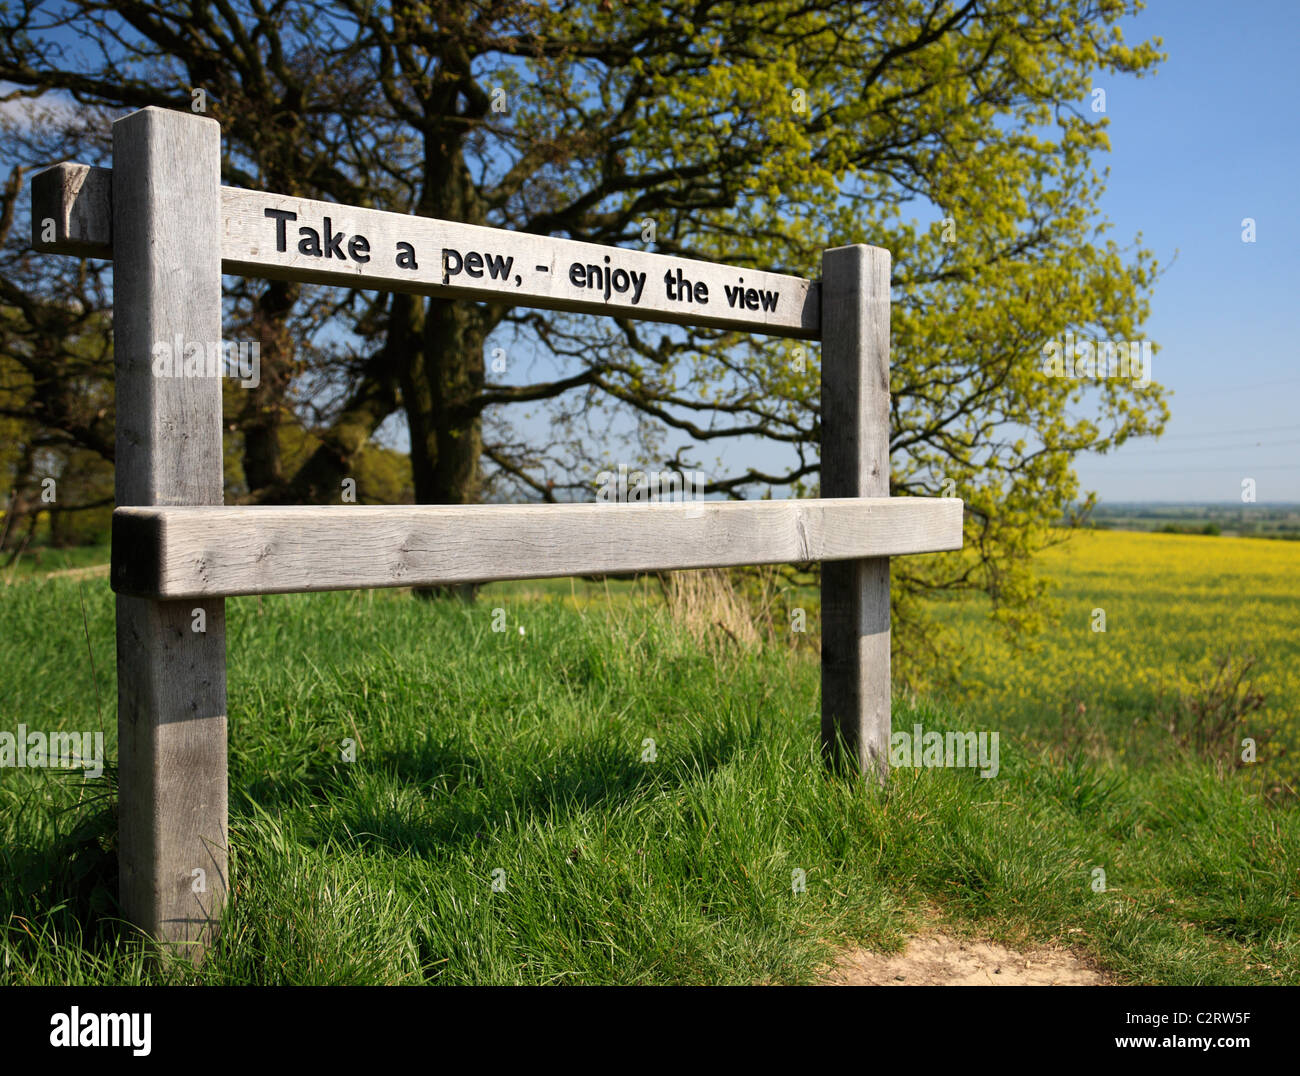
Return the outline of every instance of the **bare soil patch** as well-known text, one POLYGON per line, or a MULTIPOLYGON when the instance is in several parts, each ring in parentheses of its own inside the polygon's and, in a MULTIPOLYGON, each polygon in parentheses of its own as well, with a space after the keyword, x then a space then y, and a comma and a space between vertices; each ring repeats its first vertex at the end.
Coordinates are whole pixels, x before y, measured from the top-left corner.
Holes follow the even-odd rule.
POLYGON ((72 578, 108 576, 110 569, 110 564, 101 564, 69 569, 64 569, 16 578, 5 579, 7 584, 37 580, 66 577, 72 578))
POLYGON ((1010 949, 1001 944, 958 937, 936 929, 912 938, 903 953, 883 954, 861 949, 843 950, 822 978, 822 985, 924 986, 929 985, 977 986, 1053 985, 1107 985, 1106 977, 1076 953, 1063 948, 1043 947, 1021 952, 1010 949))

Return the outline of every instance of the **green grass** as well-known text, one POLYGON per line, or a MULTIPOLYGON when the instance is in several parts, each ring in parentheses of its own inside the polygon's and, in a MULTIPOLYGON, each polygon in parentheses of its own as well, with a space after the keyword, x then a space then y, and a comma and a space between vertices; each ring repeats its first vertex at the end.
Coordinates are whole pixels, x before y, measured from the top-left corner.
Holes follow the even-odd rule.
MULTIPOLYGON (((774 651, 716 661, 700 652, 679 627, 624 586, 615 601, 567 602, 568 584, 493 588, 473 607, 382 592, 235 600, 228 602, 232 896, 220 941, 201 968, 157 959, 117 917, 111 777, 87 783, 53 771, 0 769, 0 983, 804 983, 846 941, 892 948, 936 912, 953 927, 1019 944, 1055 940, 1085 952, 1122 983, 1300 983, 1300 818, 1294 809, 1263 807, 1247 782, 1186 762, 1106 767, 1052 761, 1022 737, 1002 735, 999 777, 985 781, 969 770, 895 770, 888 789, 826 776, 817 757, 818 670, 815 659, 774 651), (490 630, 495 607, 507 609, 507 632, 490 630), (340 758, 344 739, 358 740, 357 761, 340 758), (1107 892, 1092 891, 1093 868, 1106 870, 1107 892), (806 872, 806 893, 792 892, 794 870, 806 872)), ((0 728, 105 729, 114 756, 113 602, 105 580, 54 579, 19 584, 0 592, 0 728), (79 592, 84 593, 99 701, 83 630, 79 592)), ((896 727, 971 728, 967 715, 897 702, 896 727)))
MULTIPOLYGON (((8 565, 0 569, 0 585, 13 581, 48 575, 52 573, 104 566, 109 563, 110 548, 106 544, 58 548, 43 546, 34 546, 26 548, 8 565)), ((3 559, 8 562, 10 555, 7 551, 3 559)))

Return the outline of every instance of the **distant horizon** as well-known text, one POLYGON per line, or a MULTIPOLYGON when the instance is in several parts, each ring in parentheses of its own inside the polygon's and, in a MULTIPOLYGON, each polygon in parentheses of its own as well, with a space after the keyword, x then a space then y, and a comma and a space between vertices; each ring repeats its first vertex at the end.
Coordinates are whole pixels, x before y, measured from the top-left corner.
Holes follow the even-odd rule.
POLYGON ((1300 501, 1261 501, 1246 503, 1229 499, 1213 501, 1208 500, 1170 499, 1142 498, 1129 500, 1107 499, 1099 495, 1097 505, 1107 504, 1119 507, 1137 507, 1153 505, 1163 505, 1175 507, 1208 507, 1254 509, 1263 508, 1288 508, 1300 510, 1300 501))

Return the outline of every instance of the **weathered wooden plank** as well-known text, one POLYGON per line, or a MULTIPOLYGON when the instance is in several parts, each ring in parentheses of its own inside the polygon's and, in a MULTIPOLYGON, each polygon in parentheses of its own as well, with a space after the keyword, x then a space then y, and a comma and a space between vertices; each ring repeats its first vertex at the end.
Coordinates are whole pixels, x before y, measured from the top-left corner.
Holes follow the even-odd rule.
MULTIPOLYGON (((221 504, 223 496, 220 377, 154 377, 151 351, 157 341, 206 344, 221 337, 219 126, 213 119, 149 107, 115 122, 113 129, 114 328, 116 379, 116 501, 118 505, 221 504)), ((224 602, 167 602, 117 596, 120 879, 121 906, 131 921, 158 939, 184 945, 196 959, 210 941, 227 889, 227 781, 224 602)))
POLYGON ((113 586, 117 591, 170 599, 245 594, 432 585, 650 570, 668 570, 771 563, 796 563, 929 552, 961 547, 961 502, 951 499, 870 499, 555 505, 410 506, 265 506, 121 508, 114 513, 113 586))
MULTIPOLYGON (((229 274, 510 303, 524 306, 633 317, 642 320, 727 328, 787 337, 817 338, 820 324, 818 285, 803 278, 645 252, 227 187, 222 187, 222 270, 229 274)), ((39 251, 106 257, 113 241, 110 222, 103 206, 113 178, 107 170, 62 163, 33 179, 33 200, 44 217, 65 222, 55 241, 35 243, 39 251)))
MULTIPOLYGON (((889 497, 889 359, 890 253, 880 248, 857 245, 826 250, 823 255, 821 492, 824 497, 889 497)), ((865 552, 862 559, 823 565, 821 578, 822 672, 822 735, 824 756, 835 767, 850 765, 862 773, 875 772, 882 782, 887 775, 891 720, 889 559, 885 556, 865 552)), ((961 503, 954 500, 956 534, 952 549, 961 547, 961 503)))
POLYGON ((228 271, 248 275, 517 303, 521 305, 813 338, 818 333, 818 307, 812 284, 800 278, 627 249, 462 224, 232 188, 223 191, 225 226, 222 249, 228 271))
POLYGON ((34 174, 32 181, 32 246, 39 252, 68 254, 81 257, 112 258, 112 169, 65 162, 34 174))

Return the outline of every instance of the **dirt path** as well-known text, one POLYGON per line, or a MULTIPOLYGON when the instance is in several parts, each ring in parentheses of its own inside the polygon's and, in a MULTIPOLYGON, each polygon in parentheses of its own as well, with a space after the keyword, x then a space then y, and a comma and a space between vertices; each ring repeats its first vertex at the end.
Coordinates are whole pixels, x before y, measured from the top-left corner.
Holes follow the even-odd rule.
POLYGON ((28 581, 61 577, 84 577, 107 576, 111 565, 105 564, 77 568, 66 569, 7 579, 6 583, 11 585, 17 583, 28 581))
POLYGON ((822 978, 822 985, 880 985, 884 986, 961 985, 1107 985, 1106 977, 1072 951, 1051 947, 1018 952, 994 943, 956 937, 936 928, 911 939, 903 953, 881 954, 861 949, 843 950, 822 978))

